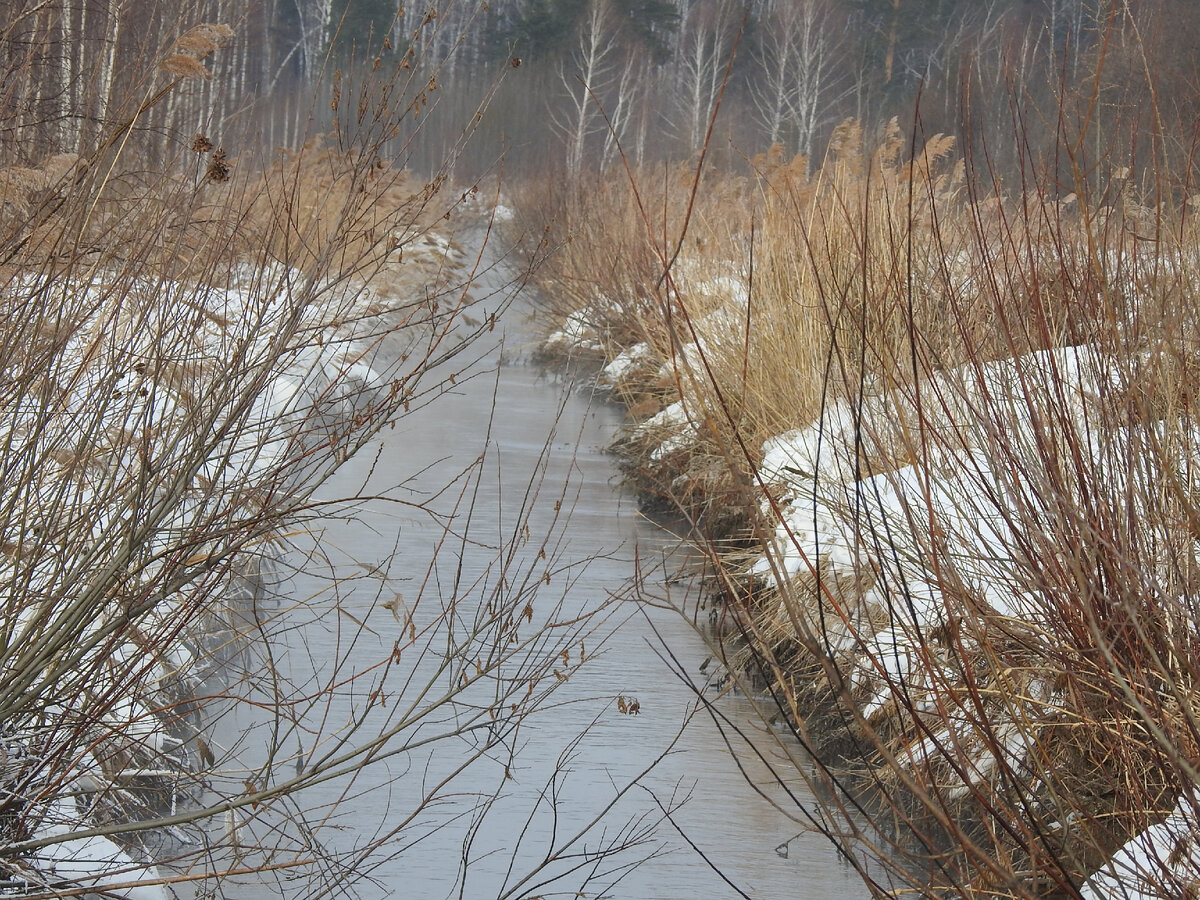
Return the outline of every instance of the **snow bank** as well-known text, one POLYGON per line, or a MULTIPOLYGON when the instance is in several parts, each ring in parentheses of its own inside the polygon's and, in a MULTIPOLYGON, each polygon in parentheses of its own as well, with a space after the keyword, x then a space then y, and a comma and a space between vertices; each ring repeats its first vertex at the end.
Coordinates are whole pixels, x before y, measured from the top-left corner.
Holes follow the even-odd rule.
MULTIPOLYGON (((127 574, 131 590, 154 586, 169 559, 177 578, 180 553, 192 556, 200 573, 205 555, 232 551, 215 543, 197 543, 190 535, 224 537, 203 523, 218 521, 261 484, 278 491, 311 475, 325 445, 382 397, 387 386, 368 363, 354 326, 329 323, 362 321, 361 297, 330 289, 305 306, 291 301, 290 288, 305 282, 298 272, 242 269, 224 289, 164 282, 126 284, 118 297, 103 272, 86 285, 22 277, 5 288, 14 309, 33 301, 61 316, 45 345, 7 356, 14 368, 0 373, 10 383, 27 383, 29 365, 41 369, 32 391, 9 391, 0 401, 0 483, 4 484, 0 537, 0 588, 8 617, 0 623, 11 651, 54 634, 65 611, 157 504, 161 504, 127 574)), ((136 801, 137 786, 183 774, 190 763, 174 733, 178 702, 207 675, 205 623, 179 634, 178 619, 198 595, 235 597, 256 575, 251 569, 197 575, 199 584, 180 583, 140 616, 128 639, 112 625, 126 614, 117 604, 100 610, 79 635, 81 646, 97 641, 76 667, 89 673, 90 695, 110 698, 86 740, 93 751, 78 757, 69 773, 45 771, 48 784, 24 783, 23 794, 40 797, 45 807, 26 806, 25 819, 37 823, 33 836, 54 841, 24 859, 31 882, 145 900, 165 898, 158 871, 103 837, 72 838, 100 816, 114 821, 145 804, 136 801), (82 810, 75 801, 76 790, 108 798, 114 809, 82 810)), ((29 721, 6 721, 6 760, 18 758, 63 717, 94 716, 93 711, 56 706, 29 721)), ((449 257, 458 251, 444 237, 427 235, 425 251, 449 257)), ((4 665, 17 665, 21 654, 9 652, 4 665)))
POLYGON ((689 415, 684 402, 676 401, 639 425, 637 431, 644 435, 649 434, 658 435, 657 445, 650 454, 651 461, 659 462, 670 454, 684 450, 693 445, 696 437, 695 420, 689 415))
POLYGON ((86 826, 73 799, 59 799, 52 802, 41 814, 39 824, 33 835, 34 840, 49 838, 56 839, 27 857, 37 873, 37 879, 29 886, 40 883, 50 890, 76 890, 82 888, 92 893, 129 900, 167 900, 169 895, 163 884, 163 877, 156 866, 134 860, 110 840, 101 836, 71 837, 86 826))
POLYGON ((560 327, 545 338, 542 347, 546 354, 569 353, 574 351, 595 352, 603 351, 604 345, 600 333, 595 323, 598 319, 594 310, 589 307, 570 313, 560 327))
POLYGON ((645 373, 648 379, 650 371, 658 369, 659 365, 656 354, 646 342, 640 342, 622 350, 604 367, 597 379, 602 387, 619 388, 639 373, 645 373))
POLYGON ((1149 827, 1121 847, 1102 868, 1088 879, 1081 891, 1082 900, 1154 900, 1193 896, 1200 879, 1200 827, 1193 804, 1182 798, 1175 808, 1163 821, 1149 827))
MULTIPOLYGON (((772 489, 762 511, 777 521, 772 546, 750 566, 750 573, 772 587, 805 576, 873 587, 852 598, 849 626, 856 639, 837 648, 849 657, 926 657, 927 636, 963 614, 963 595, 970 596, 977 612, 1038 623, 1041 599, 1030 593, 1025 568, 1025 530, 1033 519, 1052 520, 1053 509, 1038 506, 1043 469, 1039 441, 1044 416, 1059 416, 1056 427, 1075 429, 1079 445, 1092 451, 1087 466, 1119 493, 1129 473, 1126 457, 1133 438, 1119 429, 1098 428, 1099 397, 1114 384, 1105 361, 1090 348, 1066 348, 935 375, 915 392, 871 397, 856 405, 843 400, 831 404, 818 422, 765 443, 759 475, 772 489), (1046 385, 1055 396, 1037 397, 1046 385)), ((885 704, 895 683, 910 679, 911 672, 876 679, 864 699, 863 713, 868 717, 885 704)))
MULTIPOLYGON (((990 780, 1001 765, 1008 771, 1028 770, 1031 785, 1040 780, 1028 749, 1037 745, 1038 722, 1055 721, 1060 702, 1050 674, 1024 673, 1021 686, 989 715, 990 738, 981 741, 966 714, 960 728, 952 708, 956 692, 966 693, 962 658, 972 653, 971 638, 958 634, 952 653, 941 638, 964 619, 1004 621, 1006 630, 1023 622, 1032 634, 1053 623, 1058 611, 1046 605, 1056 600, 1037 589, 1038 555, 1063 539, 1061 508, 1046 479, 1060 479, 1060 491, 1083 493, 1132 521, 1149 520, 1168 474, 1193 482, 1200 458, 1200 430, 1190 421, 1165 420, 1132 429, 1105 419, 1105 398, 1123 389, 1124 379, 1114 364, 1090 347, 1053 350, 938 374, 916 391, 872 396, 860 403, 832 402, 818 422, 765 442, 759 474, 772 489, 762 511, 777 523, 771 547, 750 565, 751 575, 781 589, 776 621, 809 630, 846 674, 861 715, 871 722, 901 696, 916 709, 934 713, 933 733, 901 747, 901 764, 930 770, 948 797, 965 796, 973 783, 990 780), (819 577, 827 593, 790 586, 819 577), (1086 471, 1087 485, 1071 480, 1086 471)), ((1088 885, 1088 898, 1180 896, 1178 892, 1155 893, 1150 886, 1166 872, 1195 871, 1198 850, 1188 841, 1195 824, 1191 808, 1182 805, 1167 820, 1133 839, 1088 885)))

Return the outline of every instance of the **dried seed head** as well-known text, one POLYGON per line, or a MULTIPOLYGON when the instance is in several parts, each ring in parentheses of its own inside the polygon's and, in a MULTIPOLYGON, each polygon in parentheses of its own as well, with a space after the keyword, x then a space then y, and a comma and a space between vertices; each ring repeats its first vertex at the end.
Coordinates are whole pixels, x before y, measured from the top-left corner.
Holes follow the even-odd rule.
POLYGON ((178 38, 172 47, 171 52, 160 64, 160 68, 178 78, 193 78, 208 79, 213 76, 200 62, 223 45, 233 34, 233 30, 224 24, 205 23, 193 27, 178 38))
POLYGON ((218 183, 224 182, 229 179, 230 169, 225 151, 219 147, 213 154, 210 160, 205 176, 207 180, 218 183))
POLYGON ((199 153, 206 153, 212 150, 214 145, 208 137, 201 133, 197 133, 194 137, 191 147, 192 151, 199 153))
POLYGON ((181 79, 194 78, 204 80, 211 79, 212 75, 197 58, 186 54, 175 54, 160 62, 160 68, 170 74, 181 79))
POLYGON ((196 59, 203 59, 222 46, 233 34, 233 30, 228 26, 222 24, 204 23, 195 26, 183 34, 174 44, 173 51, 178 54, 189 55, 196 59))

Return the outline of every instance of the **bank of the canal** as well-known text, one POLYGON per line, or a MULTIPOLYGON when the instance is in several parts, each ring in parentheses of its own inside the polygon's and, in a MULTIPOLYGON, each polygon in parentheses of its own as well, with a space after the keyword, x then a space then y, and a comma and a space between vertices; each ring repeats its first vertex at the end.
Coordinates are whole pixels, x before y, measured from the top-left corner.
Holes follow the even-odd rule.
POLYGON ((547 293, 568 299, 543 309, 548 357, 593 361, 600 382, 630 405, 624 469, 653 502, 679 509, 695 523, 718 572, 726 611, 742 636, 729 667, 748 683, 767 682, 782 714, 819 763, 814 781, 885 871, 874 890, 937 896, 1128 898, 1188 896, 1200 885, 1195 713, 1197 707, 1196 516, 1199 435, 1194 412, 1196 366, 1188 345, 1197 306, 1193 240, 1156 243, 1075 215, 1029 220, 1026 196, 971 198, 943 135, 909 163, 895 121, 878 150, 866 151, 858 124, 845 122, 819 173, 807 158, 756 161, 757 178, 670 170, 555 196, 530 185, 529 220, 552 220, 559 245, 541 274, 547 293))

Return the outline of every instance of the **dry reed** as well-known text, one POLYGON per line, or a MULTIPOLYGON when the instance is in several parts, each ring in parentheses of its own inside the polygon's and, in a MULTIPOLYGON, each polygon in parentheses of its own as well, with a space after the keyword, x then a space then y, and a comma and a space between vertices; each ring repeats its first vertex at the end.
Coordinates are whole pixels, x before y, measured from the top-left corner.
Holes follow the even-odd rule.
MULTIPOLYGON (((758 193, 728 187, 700 195, 678 260, 666 253, 644 174, 622 195, 611 185, 586 214, 565 204, 565 222, 614 222, 612 238, 592 223, 556 259, 589 320, 605 315, 606 378, 647 417, 624 443, 634 477, 710 528, 712 559, 727 590, 727 615, 745 641, 729 662, 751 685, 764 683, 812 758, 829 831, 853 854, 870 847, 886 873, 867 880, 881 896, 896 888, 965 896, 1073 896, 1132 837, 1191 803, 1197 778, 1197 673, 1195 460, 1196 284, 1194 227, 1167 196, 1136 196, 1127 168, 1115 168, 1105 190, 1055 198, 1036 188, 1013 195, 972 171, 944 136, 908 142, 894 121, 869 146, 857 122, 838 127, 823 166, 770 154, 755 161, 758 193), (640 228, 643 259, 660 261, 658 272, 609 296, 609 260, 634 255, 640 228), (752 550, 729 554, 711 508, 734 504, 752 550), (737 225, 709 244, 702 226, 719 216, 737 225), (638 195, 638 218, 619 215, 638 195), (719 299, 706 289, 728 276, 719 299)), ((1194 877, 1187 851, 1151 872, 1164 896, 1180 896, 1194 877)))

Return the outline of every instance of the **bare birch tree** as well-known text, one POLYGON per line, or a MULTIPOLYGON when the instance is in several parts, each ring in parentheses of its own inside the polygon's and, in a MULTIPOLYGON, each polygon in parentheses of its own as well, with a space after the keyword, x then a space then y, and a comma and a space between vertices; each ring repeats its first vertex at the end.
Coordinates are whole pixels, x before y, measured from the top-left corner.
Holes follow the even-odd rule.
POLYGON ((293 0, 300 24, 302 53, 301 58, 301 71, 306 78, 311 78, 321 70, 327 49, 332 9, 332 0, 293 0))
POLYGON ((771 144, 781 143, 786 128, 793 129, 795 136, 794 151, 811 157, 815 137, 823 115, 834 99, 836 91, 833 79, 838 50, 829 4, 820 0, 803 3, 775 2, 768 8, 758 55, 762 77, 751 86, 751 93, 763 127, 771 144))
POLYGON ((680 132, 691 149, 698 149, 702 143, 710 116, 719 96, 727 62, 740 21, 741 8, 723 0, 702 0, 690 6, 683 21, 675 53, 675 85, 676 103, 681 115, 680 132))
POLYGON ((622 76, 622 44, 613 13, 608 0, 591 0, 578 30, 578 39, 569 57, 558 66, 558 78, 563 90, 565 109, 552 115, 553 121, 566 141, 566 166, 569 174, 576 175, 582 170, 590 139, 604 128, 603 114, 596 98, 607 96, 614 83, 619 87, 628 80, 629 66, 624 67, 622 76))

